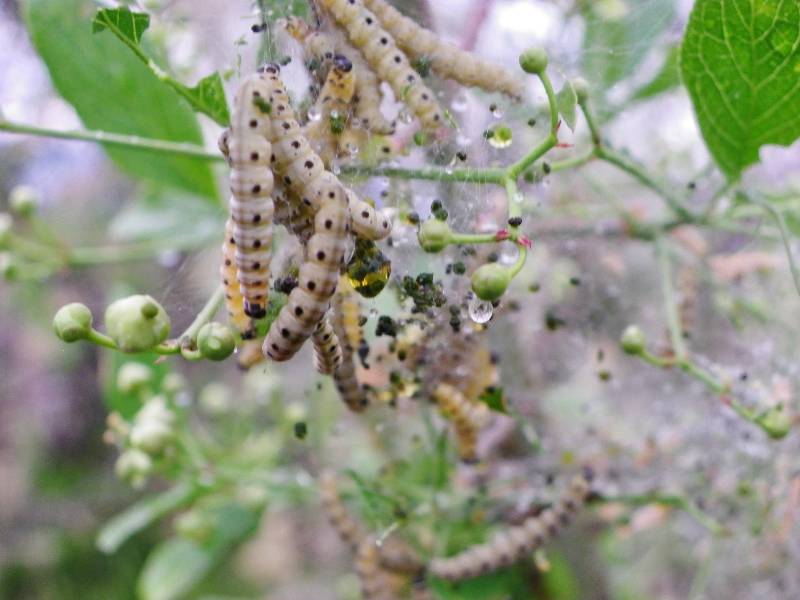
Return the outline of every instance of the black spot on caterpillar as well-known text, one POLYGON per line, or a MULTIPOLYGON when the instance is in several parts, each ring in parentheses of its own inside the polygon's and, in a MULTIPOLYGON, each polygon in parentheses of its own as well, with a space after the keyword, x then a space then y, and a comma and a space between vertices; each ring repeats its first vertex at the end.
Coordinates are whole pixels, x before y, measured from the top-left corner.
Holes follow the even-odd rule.
POLYGON ((369 403, 365 391, 358 381, 355 368, 355 350, 359 347, 362 337, 360 321, 360 307, 356 294, 346 277, 341 277, 338 288, 333 300, 333 312, 332 325, 342 347, 342 359, 341 363, 334 373, 334 381, 337 389, 342 399, 349 409, 355 412, 363 412, 369 403))
POLYGON ((273 206, 271 195, 273 188, 273 176, 270 166, 272 147, 265 135, 270 128, 270 121, 253 102, 269 95, 269 88, 256 74, 245 79, 239 89, 235 102, 230 131, 220 139, 220 148, 226 151, 231 168, 230 185, 232 194, 230 204, 237 273, 243 299, 245 314, 257 318, 265 316, 269 281, 269 267, 271 258, 273 206))
POLYGON ((352 44, 362 51, 365 58, 379 78, 389 83, 398 100, 408 105, 426 130, 435 130, 444 125, 443 112, 436 99, 435 95, 423 82, 411 66, 407 57, 397 46, 392 36, 380 26, 380 22, 374 14, 365 8, 361 0, 320 0, 319 4, 332 15, 337 22, 345 29, 352 44))
POLYGON ((230 217, 225 224, 225 238, 222 248, 222 263, 220 270, 225 296, 225 305, 230 323, 245 339, 250 338, 254 335, 252 320, 245 314, 243 300, 237 275, 237 270, 235 261, 234 222, 230 217))
POLYGON ((420 26, 411 19, 402 14, 385 0, 363 0, 367 8, 377 16, 381 24, 395 39, 398 45, 412 61, 426 59, 430 64, 431 69, 443 78, 452 79, 468 86, 475 86, 487 91, 497 91, 506 94, 516 100, 520 100, 524 91, 523 83, 525 79, 497 65, 482 59, 470 52, 463 50, 454 44, 446 42, 430 31, 420 26))
POLYGON ((353 232, 358 236, 368 240, 379 240, 387 237, 390 233, 392 229, 392 225, 391 218, 384 213, 378 212, 372 205, 358 197, 350 188, 346 189, 353 232))
MULTIPOLYGON (((327 317, 324 317, 318 324, 312 336, 312 341, 314 349, 314 361, 316 370, 321 374, 332 375, 341 363, 342 359, 342 350, 340 342, 333 330, 327 317)), ((295 311, 302 311, 302 307, 296 307, 295 311)))
POLYGON ((450 385, 442 383, 435 387, 431 397, 437 405, 442 416, 453 423, 458 445, 459 457, 466 462, 477 462, 477 437, 479 432, 486 424, 490 417, 490 411, 484 403, 468 399, 456 388, 450 385))
POLYGON ((451 581, 466 579, 491 572, 514 563, 543 545, 568 524, 583 505, 589 493, 589 482, 585 476, 575 476, 567 490, 554 506, 546 510, 537 516, 526 519, 521 525, 507 528, 496 533, 490 541, 472 547, 458 554, 445 558, 436 558, 429 564, 429 574, 451 581))

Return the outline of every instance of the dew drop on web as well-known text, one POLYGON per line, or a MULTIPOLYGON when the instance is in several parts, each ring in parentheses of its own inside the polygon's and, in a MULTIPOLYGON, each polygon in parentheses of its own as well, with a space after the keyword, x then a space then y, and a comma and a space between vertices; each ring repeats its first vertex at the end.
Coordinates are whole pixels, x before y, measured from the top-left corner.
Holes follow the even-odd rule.
POLYGON ((491 303, 480 299, 476 296, 473 296, 469 302, 468 309, 470 318, 476 323, 481 324, 488 322, 492 318, 493 312, 493 308, 491 303))

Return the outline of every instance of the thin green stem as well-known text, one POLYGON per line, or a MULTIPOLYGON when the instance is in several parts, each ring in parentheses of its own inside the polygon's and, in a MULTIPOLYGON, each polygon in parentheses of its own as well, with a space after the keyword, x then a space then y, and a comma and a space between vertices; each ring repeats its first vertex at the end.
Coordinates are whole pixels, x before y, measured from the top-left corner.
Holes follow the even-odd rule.
POLYGON ((593 144, 599 148, 602 144, 602 140, 598 126, 593 113, 588 106, 587 101, 578 103, 583 113, 590 131, 593 144))
POLYGON ((175 239, 158 239, 123 245, 115 245, 92 247, 80 247, 67 250, 66 265, 70 267, 84 267, 131 262, 146 260, 161 252, 172 250, 192 250, 204 247, 216 240, 217 234, 213 236, 191 237, 182 237, 175 239))
POLYGON ((769 203, 757 198, 746 197, 748 201, 758 206, 766 212, 775 222, 780 232, 781 237, 788 260, 793 281, 797 293, 800 294, 800 274, 796 265, 791 247, 789 235, 786 223, 782 213, 769 203))
POLYGON ((619 503, 637 507, 652 504, 658 504, 684 511, 714 535, 724 535, 728 533, 727 529, 685 497, 677 495, 654 493, 647 494, 637 494, 613 496, 601 496, 592 498, 592 502, 601 503, 619 503))
POLYGON ((118 349, 116 342, 108 336, 94 329, 90 329, 90 331, 86 339, 92 343, 104 347, 116 350, 118 349))
POLYGON ((450 243, 462 245, 463 244, 472 244, 493 243, 497 241, 497 233, 453 233, 451 239, 450 243))
POLYGON ((221 153, 209 151, 198 145, 187 143, 174 142, 137 136, 119 134, 101 131, 84 130, 64 131, 21 124, 0 119, 0 131, 17 134, 22 134, 59 139, 99 143, 109 146, 131 148, 151 152, 191 157, 210 161, 221 162, 225 160, 221 153))
POLYGON ((593 160, 597 155, 596 149, 593 146, 589 151, 571 158, 560 161, 556 161, 549 164, 549 172, 553 173, 579 167, 593 160))
MULTIPOLYGON (((508 177, 503 184, 506 192, 508 209, 507 210, 509 219, 519 217, 522 215, 522 210, 516 178, 508 177)), ((512 232, 516 232, 517 227, 511 226, 510 228, 512 232)))
POLYGON ((550 79, 545 70, 542 70, 538 75, 547 95, 550 117, 550 126, 551 134, 556 135, 559 124, 559 115, 556 95, 550 79))
POLYGON ((663 236, 658 235, 655 240, 659 266, 661 274, 661 285, 664 304, 671 341, 675 355, 678 360, 684 360, 688 354, 680 322, 672 280, 672 274, 668 248, 663 236))
POLYGON ((517 259, 514 264, 509 268, 513 279, 522 269, 526 261, 527 255, 527 247, 522 244, 518 244, 519 254, 517 259))
POLYGON ((448 169, 433 167, 418 168, 382 167, 371 168, 358 166, 343 166, 341 170, 342 174, 355 177, 387 177, 401 179, 405 179, 484 184, 493 184, 502 185, 505 177, 505 170, 496 168, 478 169, 448 169))
POLYGON ((181 335, 179 339, 182 345, 193 344, 196 342, 197 335, 200 329, 206 324, 211 321, 222 305, 224 298, 224 288, 220 284, 209 298, 204 306, 186 330, 181 335))
POLYGON ((506 172, 506 176, 510 179, 516 180, 522 172, 533 164, 533 163, 544 155, 558 143, 556 134, 551 132, 543 141, 527 154, 518 161, 507 168, 506 172))

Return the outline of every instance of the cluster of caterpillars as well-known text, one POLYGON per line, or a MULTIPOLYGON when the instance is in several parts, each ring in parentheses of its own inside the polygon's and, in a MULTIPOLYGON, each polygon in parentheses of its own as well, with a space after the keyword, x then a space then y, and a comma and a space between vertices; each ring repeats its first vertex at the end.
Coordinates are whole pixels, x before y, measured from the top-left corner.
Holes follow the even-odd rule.
POLYGON ((319 477, 320 504, 334 529, 353 554, 355 570, 361 584, 362 595, 365 600, 390 600, 404 597, 423 598, 431 597, 426 583, 428 578, 433 577, 453 582, 472 578, 502 569, 523 559, 557 536, 562 529, 569 525, 584 504, 590 493, 591 471, 576 475, 555 503, 538 514, 524 520, 520 525, 502 527, 486 542, 474 545, 454 555, 427 560, 409 544, 395 534, 380 540, 349 512, 341 497, 337 477, 327 470, 319 477))

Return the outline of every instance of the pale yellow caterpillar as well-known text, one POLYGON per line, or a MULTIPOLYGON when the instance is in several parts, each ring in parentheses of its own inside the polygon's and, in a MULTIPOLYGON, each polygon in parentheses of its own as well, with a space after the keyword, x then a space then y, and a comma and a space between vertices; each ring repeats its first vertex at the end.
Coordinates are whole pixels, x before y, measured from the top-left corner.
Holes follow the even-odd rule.
POLYGON ((445 558, 435 558, 429 565, 429 574, 451 581, 466 579, 494 571, 518 561, 543 545, 558 534, 559 530, 568 525, 576 513, 583 505, 590 491, 587 476, 576 476, 564 494, 554 505, 535 517, 528 518, 520 525, 507 528, 496 533, 490 541, 472 547, 458 554, 445 558))
POLYGON ((355 94, 353 99, 355 115, 360 121, 362 129, 378 134, 391 135, 395 129, 394 123, 386 119, 380 109, 382 97, 380 90, 380 82, 361 52, 350 44, 346 35, 337 28, 325 32, 311 28, 305 21, 296 17, 289 17, 286 22, 286 30, 303 45, 306 59, 315 61, 318 65, 319 74, 324 79, 335 55, 339 54, 347 57, 352 64, 355 77, 355 94))
POLYGON ((349 409, 355 412, 362 412, 368 407, 368 398, 356 375, 355 354, 361 342, 360 308, 355 292, 346 277, 342 276, 335 296, 333 300, 333 312, 332 325, 342 347, 342 359, 341 363, 334 373, 334 382, 343 401, 349 409))
POLYGON ((524 90, 523 83, 524 79, 501 67, 460 48, 454 44, 444 41, 437 35, 401 13, 385 0, 363 0, 366 7, 378 17, 382 25, 395 39, 399 47, 413 60, 428 60, 432 70, 443 78, 455 80, 465 85, 478 87, 484 90, 501 92, 517 100, 521 100, 524 90))
POLYGON ((236 97, 229 135, 219 141, 228 150, 228 159, 231 166, 230 186, 232 194, 230 201, 230 212, 234 224, 233 231, 237 276, 243 298, 244 311, 249 317, 258 318, 265 316, 269 282, 269 268, 271 259, 273 206, 271 195, 273 188, 273 176, 270 166, 272 151, 271 144, 265 136, 270 129, 270 122, 264 105, 259 101, 269 93, 269 87, 257 74, 244 79, 236 97))
POLYGON ((423 129, 428 130, 436 130, 444 124, 442 110, 437 101, 434 93, 422 82, 420 77, 411 66, 405 54, 397 46, 391 35, 381 27, 379 20, 373 13, 366 9, 360 0, 319 0, 319 4, 334 16, 335 20, 346 30, 351 43, 362 51, 367 61, 379 78, 389 83, 398 100, 406 104, 418 118, 423 129))
POLYGON ((392 227, 390 218, 384 214, 379 212, 371 205, 367 202, 360 199, 351 189, 346 189, 351 220, 351 226, 354 233, 360 237, 373 241, 383 239, 390 234, 392 227))
POLYGON ((333 330, 326 316, 318 324, 312 336, 312 340, 314 351, 314 356, 315 368, 319 373, 329 375, 333 374, 342 361, 342 350, 340 342, 333 330))
POLYGON ((314 117, 304 127, 305 134, 314 149, 320 156, 326 166, 330 166, 337 156, 339 148, 338 136, 343 132, 349 117, 350 107, 355 91, 355 75, 350 61, 342 55, 336 55, 334 59, 334 65, 329 71, 315 104, 309 111, 309 118, 314 117))
POLYGON ((222 248, 223 261, 220 270, 225 296, 225 304, 229 320, 232 325, 241 335, 243 339, 253 338, 254 330, 251 319, 245 314, 243 300, 237 276, 237 271, 235 263, 235 242, 233 237, 234 229, 234 222, 229 218, 226 223, 225 230, 225 239, 222 248))
POLYGON ((442 416, 452 421, 457 439, 459 456, 465 462, 477 462, 477 438, 480 431, 486 424, 490 417, 489 409, 484 403, 467 399, 458 389, 448 384, 443 383, 436 386, 432 394, 432 398, 436 403, 442 416))

